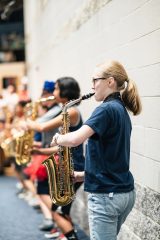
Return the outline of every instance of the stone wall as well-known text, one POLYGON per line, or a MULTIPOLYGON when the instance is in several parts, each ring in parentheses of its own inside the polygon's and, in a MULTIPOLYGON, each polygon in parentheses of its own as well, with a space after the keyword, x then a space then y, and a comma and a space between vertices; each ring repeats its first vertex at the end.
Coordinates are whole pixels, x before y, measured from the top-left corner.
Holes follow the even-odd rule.
POLYGON ((128 217, 119 235, 119 239, 117 240, 141 240, 159 240, 160 238, 160 194, 146 187, 144 187, 138 184, 136 184, 136 191, 137 195, 136 202, 134 208, 128 217))
MULTIPOLYGON (((136 200, 135 205, 133 209, 129 215, 126 221, 123 225, 118 237, 118 240, 160 240, 160 194, 146 187, 136 184, 136 200)), ((75 223, 79 224, 84 231, 89 235, 88 225, 87 204, 87 194, 83 190, 83 185, 79 190, 76 196, 76 199, 72 207, 72 212, 71 210, 72 217, 75 223)))

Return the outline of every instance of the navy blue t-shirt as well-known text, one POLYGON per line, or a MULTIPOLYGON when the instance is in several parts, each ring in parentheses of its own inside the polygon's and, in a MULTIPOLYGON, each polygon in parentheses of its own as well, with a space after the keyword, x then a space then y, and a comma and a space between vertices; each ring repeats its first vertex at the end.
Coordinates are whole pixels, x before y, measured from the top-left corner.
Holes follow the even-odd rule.
MULTIPOLYGON (((77 171, 84 171, 85 157, 84 159, 83 148, 83 144, 80 144, 79 146, 72 148, 71 149, 72 157, 74 166, 74 170, 77 171)), ((70 126, 69 128, 70 132, 78 130, 82 125, 83 124, 82 119, 80 114, 80 119, 79 123, 75 126, 70 126)))
POLYGON ((85 177, 85 183, 84 190, 88 192, 99 193, 106 193, 115 192, 113 193, 127 192, 133 190, 134 186, 134 182, 132 174, 129 170, 130 152, 130 142, 131 130, 132 128, 130 118, 126 109, 122 101, 119 92, 111 95, 98 107, 95 110, 91 116, 84 124, 89 126, 94 130, 95 134, 90 137, 87 144, 86 149, 85 177))

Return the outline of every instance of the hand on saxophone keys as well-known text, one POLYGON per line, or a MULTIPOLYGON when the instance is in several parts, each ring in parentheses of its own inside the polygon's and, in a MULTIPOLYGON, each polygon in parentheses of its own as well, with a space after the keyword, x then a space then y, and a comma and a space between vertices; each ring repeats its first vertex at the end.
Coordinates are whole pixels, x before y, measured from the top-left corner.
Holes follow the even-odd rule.
POLYGON ((85 173, 83 170, 82 172, 74 171, 73 176, 74 183, 75 182, 83 182, 84 180, 85 173))
POLYGON ((26 120, 28 121, 21 121, 19 124, 20 128, 24 130, 24 131, 33 130, 36 128, 36 122, 29 119, 26 120))
POLYGON ((19 128, 22 130, 27 131, 28 129, 26 121, 20 121, 19 124, 19 128))
POLYGON ((58 142, 57 142, 60 135, 61 134, 57 133, 53 136, 53 138, 50 145, 52 147, 59 145, 58 142))

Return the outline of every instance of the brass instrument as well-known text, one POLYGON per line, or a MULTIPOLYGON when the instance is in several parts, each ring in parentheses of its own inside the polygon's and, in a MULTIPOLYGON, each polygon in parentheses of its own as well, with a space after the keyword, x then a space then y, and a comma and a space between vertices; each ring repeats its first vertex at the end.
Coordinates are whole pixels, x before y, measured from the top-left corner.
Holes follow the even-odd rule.
MULTIPOLYGON (((34 130, 28 130, 23 133, 19 135, 16 139, 16 163, 19 165, 27 164, 31 159, 31 152, 33 144, 34 132, 34 130)), ((37 118, 38 112, 38 107, 40 103, 48 101, 52 101, 56 99, 55 98, 54 96, 48 96, 50 97, 40 99, 35 102, 28 103, 25 108, 25 110, 27 114, 26 118, 31 118, 29 119, 34 120, 37 118)))
MULTIPOLYGON (((47 170, 48 176, 49 186, 50 192, 50 196, 54 204, 61 206, 67 205, 68 204, 73 200, 75 195, 74 188, 74 184, 72 176, 74 171, 72 157, 70 148, 68 147, 59 146, 59 150, 57 154, 52 155, 43 162, 47 170)), ((67 110, 70 107, 82 101, 83 100, 90 98, 95 93, 91 93, 81 97, 78 99, 71 101, 64 105, 62 112, 62 123, 63 121, 62 127, 61 134, 65 134, 69 132, 69 124, 70 126, 69 116, 67 110)))
MULTIPOLYGON (((4 153, 2 154, 4 159, 6 159, 10 157, 14 156, 14 150, 13 150, 15 146, 14 143, 12 145, 12 138, 11 129, 7 127, 7 128, 4 129, 4 134, 0 145, 1 151, 4 153)), ((11 124, 12 120, 12 115, 8 107, 9 106, 4 106, 3 109, 5 116, 5 125, 11 124)))
POLYGON ((1 144, 1 148, 3 149, 5 158, 13 157, 15 154, 15 148, 16 144, 15 146, 16 143, 14 138, 12 137, 8 137, 8 138, 4 140, 1 144))

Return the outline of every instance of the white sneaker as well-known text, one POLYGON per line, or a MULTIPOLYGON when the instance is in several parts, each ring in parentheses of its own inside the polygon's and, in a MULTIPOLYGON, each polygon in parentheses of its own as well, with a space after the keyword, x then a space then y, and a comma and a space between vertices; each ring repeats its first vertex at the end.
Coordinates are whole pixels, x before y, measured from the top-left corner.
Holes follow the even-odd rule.
POLYGON ((28 192, 24 191, 23 192, 18 194, 18 196, 17 194, 18 198, 23 199, 25 199, 26 195, 27 197, 27 193, 28 192))
POLYGON ((52 219, 44 219, 42 223, 42 224, 39 225, 39 229, 42 231, 49 231, 54 227, 52 219))
POLYGON ((34 198, 31 198, 28 202, 29 205, 33 207, 35 206, 39 206, 39 202, 37 198, 36 197, 32 197, 34 198))
POLYGON ((57 230, 59 229, 53 228, 50 232, 45 234, 45 236, 44 234, 45 238, 50 239, 56 238, 60 236, 60 232, 57 230))
POLYGON ((27 191, 26 196, 25 194, 24 200, 28 202, 32 199, 33 199, 33 193, 29 191, 27 191))
POLYGON ((67 238, 63 235, 65 234, 60 234, 60 236, 55 240, 67 240, 67 238))
POLYGON ((20 190, 21 188, 22 190, 23 186, 21 182, 17 182, 16 184, 16 188, 20 190))

